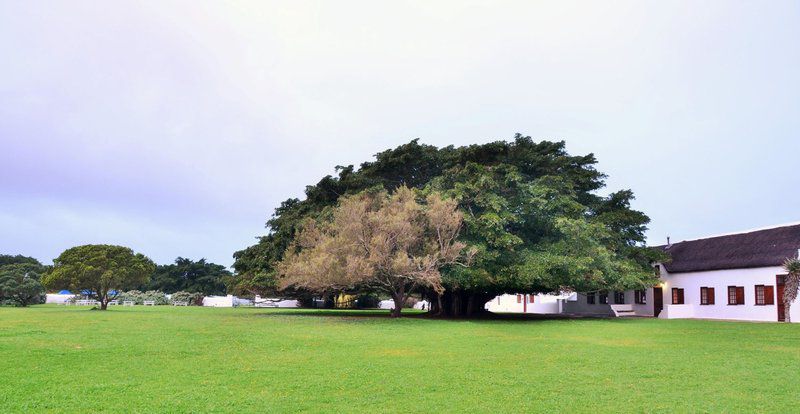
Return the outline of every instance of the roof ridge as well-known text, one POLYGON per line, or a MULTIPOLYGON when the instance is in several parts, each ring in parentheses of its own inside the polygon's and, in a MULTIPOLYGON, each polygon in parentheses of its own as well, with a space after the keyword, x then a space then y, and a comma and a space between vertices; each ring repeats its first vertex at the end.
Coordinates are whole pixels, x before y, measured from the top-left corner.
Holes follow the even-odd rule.
POLYGON ((740 231, 731 232, 718 234, 690 239, 682 240, 680 242, 672 243, 673 245, 679 243, 683 242, 704 240, 716 238, 743 234, 747 234, 762 231, 776 229, 785 227, 789 227, 796 226, 800 225, 800 221, 796 221, 798 222, 793 222, 751 229, 740 231))

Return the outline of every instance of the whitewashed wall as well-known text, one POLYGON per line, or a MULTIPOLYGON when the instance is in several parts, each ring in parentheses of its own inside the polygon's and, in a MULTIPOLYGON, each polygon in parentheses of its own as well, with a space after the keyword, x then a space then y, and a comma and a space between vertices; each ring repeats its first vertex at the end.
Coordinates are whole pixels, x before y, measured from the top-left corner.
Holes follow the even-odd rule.
MULTIPOLYGON (((517 294, 505 294, 497 297, 485 304, 485 309, 494 313, 522 313, 545 314, 554 314, 561 313, 561 308, 559 303, 559 299, 565 299, 570 296, 568 294, 554 295, 539 294, 535 295, 533 303, 517 303, 517 294)), ((528 300, 528 295, 522 295, 523 300, 528 300)))
MULTIPOLYGON (((662 265, 661 275, 664 300, 664 310, 658 317, 667 319, 680 318, 728 319, 737 320, 764 321, 777 321, 777 305, 782 299, 777 297, 776 275, 787 274, 781 266, 747 269, 737 269, 669 274, 662 265), (769 285, 774 287, 774 305, 755 305, 755 285, 769 285), (745 305, 728 305, 727 286, 744 286, 745 305), (700 287, 713 287, 715 291, 715 305, 700 305, 700 287), (672 305, 671 288, 684 288, 684 305, 672 305)), ((791 311, 791 319, 800 323, 800 306, 794 301, 791 311)))

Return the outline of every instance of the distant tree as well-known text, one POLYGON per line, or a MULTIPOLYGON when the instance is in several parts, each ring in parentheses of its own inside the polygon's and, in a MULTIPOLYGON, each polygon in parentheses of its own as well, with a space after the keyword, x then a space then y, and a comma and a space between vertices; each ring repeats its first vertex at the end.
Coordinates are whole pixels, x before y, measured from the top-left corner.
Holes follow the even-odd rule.
POLYGON ((180 291, 201 293, 205 295, 217 295, 226 293, 226 284, 233 275, 225 266, 207 262, 204 258, 196 261, 186 258, 178 257, 173 264, 157 266, 145 290, 158 290, 168 293, 174 293, 180 291))
POLYGON ((0 254, 0 266, 12 264, 19 264, 24 263, 38 265, 42 266, 38 260, 34 258, 21 255, 10 255, 0 254))
POLYGON ((67 289, 86 292, 89 297, 99 301, 102 310, 106 310, 109 301, 113 300, 121 291, 137 287, 146 284, 155 269, 155 264, 147 257, 139 253, 134 253, 130 248, 112 245, 84 245, 68 249, 55 259, 53 268, 43 277, 43 282, 46 287, 53 289, 67 289))
POLYGON ((784 268, 788 273, 785 280, 783 301, 784 305, 785 322, 791 322, 790 311, 792 302, 793 303, 798 295, 798 291, 800 288, 800 260, 796 259, 787 259, 784 264, 784 268))
POLYGON ((45 269, 36 259, 28 258, 33 260, 21 260, 11 264, 0 265, 0 302, 11 302, 20 307, 25 307, 31 304, 42 303, 44 298, 45 290, 40 281, 41 276, 45 269))
POLYGON ((297 287, 322 294, 333 292, 362 291, 378 291, 390 295, 396 304, 391 315, 398 318, 409 295, 419 287, 424 287, 440 294, 444 292, 440 270, 443 266, 467 265, 470 254, 465 254, 466 244, 457 241, 463 220, 455 201, 444 199, 437 193, 428 194, 424 204, 418 203, 412 190, 402 185, 392 196, 383 191, 363 193, 342 199, 340 205, 332 210, 332 219, 319 222, 307 221, 289 253, 279 266, 281 288, 297 287))

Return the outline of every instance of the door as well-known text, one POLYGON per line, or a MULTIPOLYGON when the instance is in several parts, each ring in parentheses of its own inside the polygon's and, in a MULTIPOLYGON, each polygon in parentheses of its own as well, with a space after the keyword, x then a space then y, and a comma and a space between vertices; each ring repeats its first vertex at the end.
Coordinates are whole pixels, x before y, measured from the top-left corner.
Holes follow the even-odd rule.
POLYGON ((777 275, 776 278, 777 293, 776 297, 777 305, 777 315, 778 321, 785 321, 785 309, 783 297, 784 293, 785 277, 784 275, 777 275))
POLYGON ((663 293, 661 287, 653 287, 653 292, 654 314, 653 312, 654 317, 658 317, 660 313, 663 309, 663 293))

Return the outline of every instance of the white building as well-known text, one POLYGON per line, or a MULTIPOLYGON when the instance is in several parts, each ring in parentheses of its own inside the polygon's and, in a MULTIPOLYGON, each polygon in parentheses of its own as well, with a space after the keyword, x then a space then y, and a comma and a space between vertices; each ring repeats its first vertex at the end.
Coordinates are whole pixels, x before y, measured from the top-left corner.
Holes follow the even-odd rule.
MULTIPOLYGON (((657 286, 637 291, 615 292, 595 292, 578 294, 575 298, 564 302, 563 312, 567 314, 653 316, 666 319, 689 318, 757 321, 784 321, 783 288, 785 273, 782 265, 787 258, 796 258, 800 253, 800 223, 765 229, 712 237, 660 246, 670 257, 670 261, 655 265, 662 282, 657 286)), ((791 309, 791 321, 800 322, 800 306, 793 302, 791 309)))
POLYGON ((545 314, 555 314, 562 313, 562 302, 575 294, 563 294, 559 295, 543 294, 504 294, 497 297, 485 304, 485 309, 494 313, 522 313, 545 314))
POLYGON ((246 299, 239 298, 230 294, 225 296, 205 296, 202 300, 202 306, 209 307, 226 307, 249 306, 253 306, 253 301, 246 299))
POLYGON ((299 307, 299 301, 295 300, 278 298, 263 298, 256 294, 254 301, 254 306, 257 307, 287 308, 295 308, 299 307))
MULTIPOLYGON (((672 260, 654 265, 661 281, 657 286, 640 290, 575 293, 569 296, 512 294, 502 295, 485 304, 487 310, 498 313, 513 313, 562 314, 601 316, 646 316, 667 319, 690 318, 759 321, 784 321, 783 290, 785 271, 782 265, 787 258, 800 257, 800 223, 764 229, 681 242, 658 247, 668 254, 672 260)), ((791 306, 791 321, 800 322, 800 303, 791 306)))
POLYGON ((58 293, 47 293, 45 303, 50 304, 64 304, 68 302, 73 299, 76 295, 69 293, 62 293, 67 291, 63 291, 58 293))

